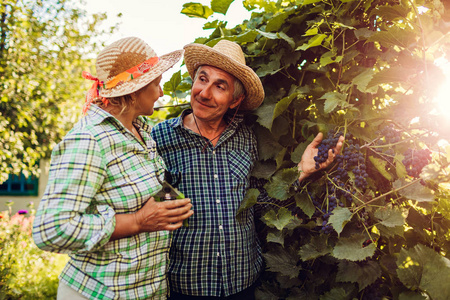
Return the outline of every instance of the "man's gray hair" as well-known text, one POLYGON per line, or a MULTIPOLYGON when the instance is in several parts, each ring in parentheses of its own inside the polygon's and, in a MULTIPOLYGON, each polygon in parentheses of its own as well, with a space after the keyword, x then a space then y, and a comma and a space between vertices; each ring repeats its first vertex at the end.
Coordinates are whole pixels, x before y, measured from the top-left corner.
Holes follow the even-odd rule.
MULTIPOLYGON (((245 95, 245 89, 241 81, 231 74, 229 74, 233 76, 234 80, 234 85, 233 100, 235 100, 238 98, 242 95, 246 96, 245 95)), ((200 66, 196 71, 195 76, 193 81, 195 82, 201 69, 204 66, 200 66)))

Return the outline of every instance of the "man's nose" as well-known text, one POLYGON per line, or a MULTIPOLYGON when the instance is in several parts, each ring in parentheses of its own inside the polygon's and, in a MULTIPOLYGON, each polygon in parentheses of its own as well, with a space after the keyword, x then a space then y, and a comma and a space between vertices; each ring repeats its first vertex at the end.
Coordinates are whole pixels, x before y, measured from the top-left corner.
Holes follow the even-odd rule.
POLYGON ((200 94, 201 97, 209 99, 211 95, 211 85, 209 84, 205 86, 204 87, 201 91, 200 94))

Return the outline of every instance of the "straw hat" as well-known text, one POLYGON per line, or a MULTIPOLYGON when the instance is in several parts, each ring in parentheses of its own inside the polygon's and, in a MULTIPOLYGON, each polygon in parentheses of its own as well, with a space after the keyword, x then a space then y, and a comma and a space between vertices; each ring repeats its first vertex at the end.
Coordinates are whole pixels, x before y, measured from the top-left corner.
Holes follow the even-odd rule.
POLYGON ((106 47, 99 53, 96 63, 96 70, 99 82, 101 81, 99 95, 102 97, 116 97, 132 93, 142 88, 158 77, 181 59, 183 50, 179 50, 163 55, 158 58, 154 50, 146 43, 142 40, 136 37, 128 37, 119 40, 106 47), (135 67, 142 68, 142 64, 146 69, 143 71, 137 70, 139 76, 130 77, 130 81, 118 81, 114 87, 107 88, 105 84, 109 83, 125 72, 135 67), (144 64, 143 63, 150 60, 153 64, 144 64))
POLYGON ((241 104, 240 108, 244 110, 252 110, 257 108, 262 102, 264 98, 264 90, 261 81, 255 72, 245 64, 245 59, 244 54, 240 46, 236 43, 226 40, 220 40, 215 46, 211 47, 201 44, 195 44, 195 43, 184 46, 185 53, 184 58, 186 66, 191 78, 195 77, 196 70, 203 65, 209 65, 223 70, 238 78, 242 83, 246 91, 246 96, 244 100, 241 104))

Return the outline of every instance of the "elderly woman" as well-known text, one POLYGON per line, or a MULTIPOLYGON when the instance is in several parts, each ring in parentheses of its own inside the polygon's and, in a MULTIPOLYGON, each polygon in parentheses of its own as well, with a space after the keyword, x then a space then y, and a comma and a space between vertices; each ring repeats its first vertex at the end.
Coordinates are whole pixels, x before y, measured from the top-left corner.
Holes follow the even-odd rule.
POLYGON ((83 73, 84 77, 95 81, 88 93, 84 109, 85 115, 53 150, 48 184, 43 198, 38 208, 33 228, 33 237, 38 247, 44 250, 69 254, 70 258, 60 277, 57 299, 165 299, 167 292, 166 270, 171 231, 179 228, 184 220, 193 214, 189 198, 157 203, 153 197, 161 188, 161 183, 164 179, 164 165, 156 150, 155 144, 150 135, 150 125, 143 115, 152 115, 154 104, 162 94, 160 85, 161 75, 181 58, 182 50, 158 57, 150 46, 140 39, 132 37, 119 40, 108 46, 97 56, 96 67, 98 79, 87 73, 83 73))

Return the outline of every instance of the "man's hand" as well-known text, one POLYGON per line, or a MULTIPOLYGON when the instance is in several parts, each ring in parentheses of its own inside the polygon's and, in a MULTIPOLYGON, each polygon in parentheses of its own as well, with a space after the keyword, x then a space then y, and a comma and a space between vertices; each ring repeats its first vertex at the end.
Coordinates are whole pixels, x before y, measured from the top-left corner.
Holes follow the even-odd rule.
POLYGON ((138 234, 144 232, 151 232, 165 230, 174 231, 182 226, 182 221, 193 215, 192 206, 189 199, 183 199, 160 202, 156 202, 152 196, 140 210, 133 214, 115 214, 116 225, 113 233, 110 238, 111 241, 138 234))
POLYGON ((339 154, 344 142, 344 137, 340 136, 339 140, 335 147, 335 148, 329 150, 328 155, 328 159, 324 162, 320 164, 320 168, 318 169, 315 168, 315 163, 314 156, 317 156, 318 152, 317 148, 320 144, 323 138, 323 133, 319 132, 312 142, 308 145, 303 154, 300 162, 298 166, 300 173, 299 181, 301 181, 309 176, 316 171, 323 169, 330 165, 334 160, 336 155, 339 154))

